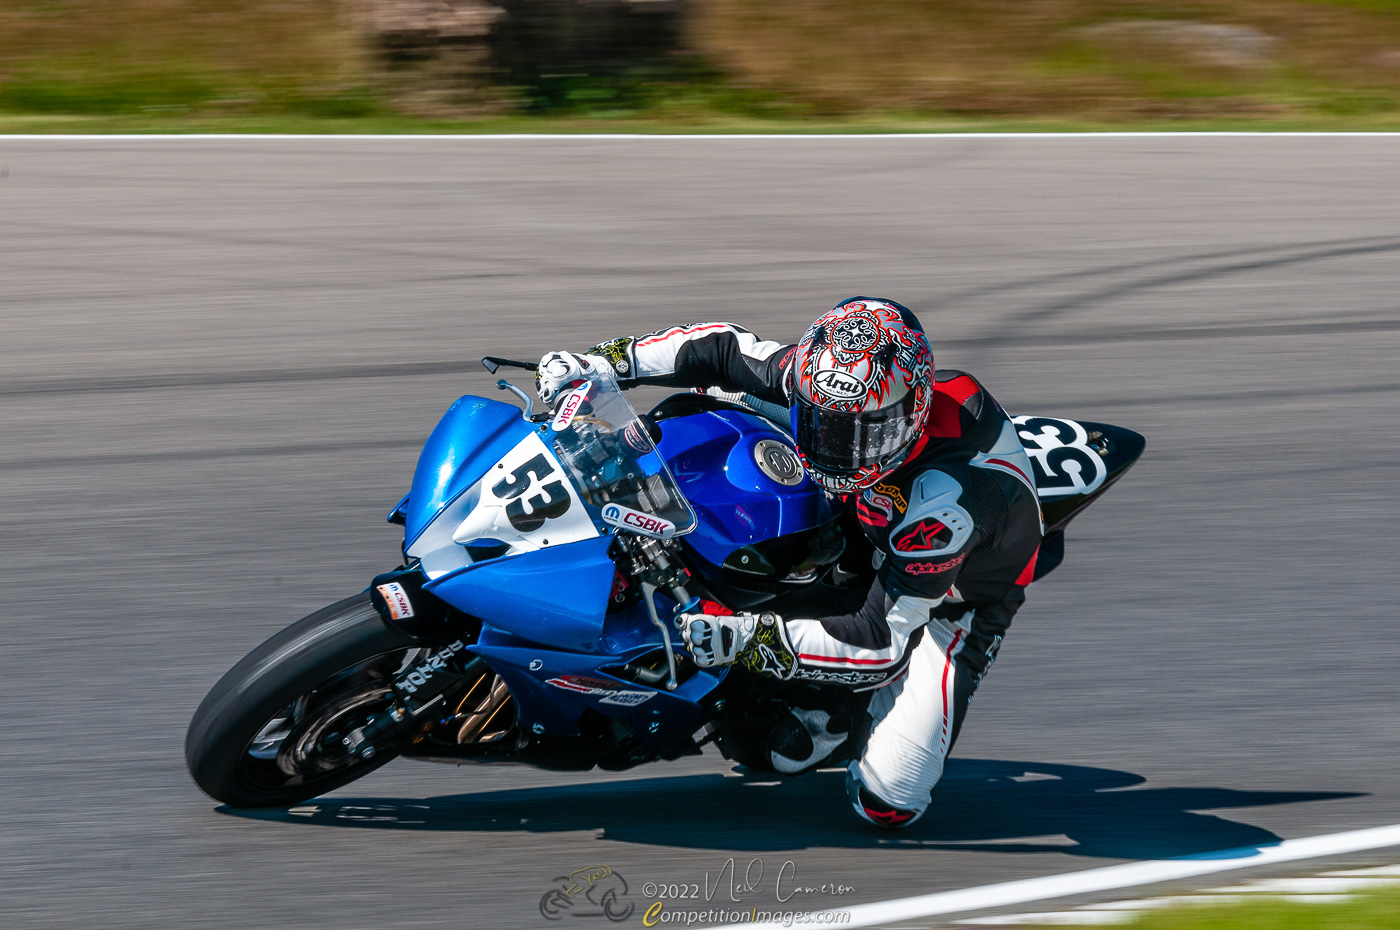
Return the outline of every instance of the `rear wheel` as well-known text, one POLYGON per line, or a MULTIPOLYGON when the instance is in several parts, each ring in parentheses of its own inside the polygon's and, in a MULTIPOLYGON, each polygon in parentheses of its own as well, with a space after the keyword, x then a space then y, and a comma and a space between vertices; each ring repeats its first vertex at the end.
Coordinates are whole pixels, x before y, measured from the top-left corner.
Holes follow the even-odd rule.
POLYGON ((194 715, 186 739, 186 760, 194 780, 210 797, 234 807, 277 807, 290 805, 333 790, 384 765, 399 753, 399 744, 391 738, 369 750, 351 754, 345 738, 388 710, 395 702, 391 684, 396 675, 420 659, 424 651, 415 641, 385 624, 365 593, 323 608, 269 639, 232 668, 209 693, 194 715))

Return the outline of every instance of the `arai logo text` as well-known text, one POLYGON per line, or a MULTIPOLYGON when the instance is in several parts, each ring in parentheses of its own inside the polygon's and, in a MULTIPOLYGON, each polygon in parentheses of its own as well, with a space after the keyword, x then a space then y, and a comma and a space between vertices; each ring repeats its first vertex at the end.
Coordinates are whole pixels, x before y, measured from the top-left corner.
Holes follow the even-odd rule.
POLYGON ((631 529, 642 534, 664 539, 674 535, 675 525, 671 522, 662 518, 613 503, 609 503, 603 509, 601 515, 604 521, 612 525, 631 529))
POLYGON ((863 397, 868 391, 868 387, 865 382, 851 374, 837 369, 823 369, 818 371, 814 377, 814 382, 819 390, 826 395, 839 399, 848 400, 863 397))

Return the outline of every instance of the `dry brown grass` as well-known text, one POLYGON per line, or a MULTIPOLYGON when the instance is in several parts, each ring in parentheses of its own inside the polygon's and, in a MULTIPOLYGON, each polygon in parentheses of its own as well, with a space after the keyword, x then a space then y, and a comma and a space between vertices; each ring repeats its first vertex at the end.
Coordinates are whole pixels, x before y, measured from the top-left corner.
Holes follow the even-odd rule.
POLYGON ((363 79, 364 61, 346 0, 6 0, 0 6, 0 105, 45 110, 46 102, 95 112, 156 106, 257 106, 304 99, 333 99, 363 79))
POLYGON ((1395 0, 1198 0, 1189 3, 1154 0, 866 0, 696 0, 690 28, 691 43, 740 84, 834 115, 872 110, 1103 117, 1244 115, 1320 111, 1381 111, 1400 108, 1400 3, 1395 0), (1244 27, 1275 37, 1267 54, 1248 62, 1211 54, 1213 43, 1199 39, 1205 25, 1244 27), (1111 23, 1167 22, 1163 28, 1112 27, 1111 23))

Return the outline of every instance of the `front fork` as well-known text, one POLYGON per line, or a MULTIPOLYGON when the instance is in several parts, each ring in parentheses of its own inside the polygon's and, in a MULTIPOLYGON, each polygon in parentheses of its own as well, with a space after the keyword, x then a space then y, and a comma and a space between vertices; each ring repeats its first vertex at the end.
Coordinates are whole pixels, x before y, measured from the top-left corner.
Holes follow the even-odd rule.
POLYGON ((401 738, 416 730, 425 730, 432 721, 432 712, 457 691, 465 692, 487 668, 484 659, 469 657, 464 651, 480 631, 465 617, 422 588, 426 579, 415 562, 396 570, 376 576, 367 588, 373 604, 387 625, 434 651, 410 668, 399 672, 391 684, 394 700, 390 707, 341 739, 346 751, 365 760, 374 757, 378 747, 401 738))

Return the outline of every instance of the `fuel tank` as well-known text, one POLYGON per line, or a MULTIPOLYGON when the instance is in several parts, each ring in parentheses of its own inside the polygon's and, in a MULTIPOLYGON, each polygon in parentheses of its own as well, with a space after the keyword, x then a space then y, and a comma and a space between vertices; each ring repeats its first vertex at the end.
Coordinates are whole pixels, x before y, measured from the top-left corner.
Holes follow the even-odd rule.
POLYGON ((648 417, 662 428, 658 448, 697 515, 697 529, 680 539, 692 564, 709 586, 728 594, 730 606, 749 606, 810 583, 840 557, 845 545, 836 514, 825 494, 808 479, 789 437, 768 420, 735 406, 705 395, 683 394, 666 399, 648 417))

